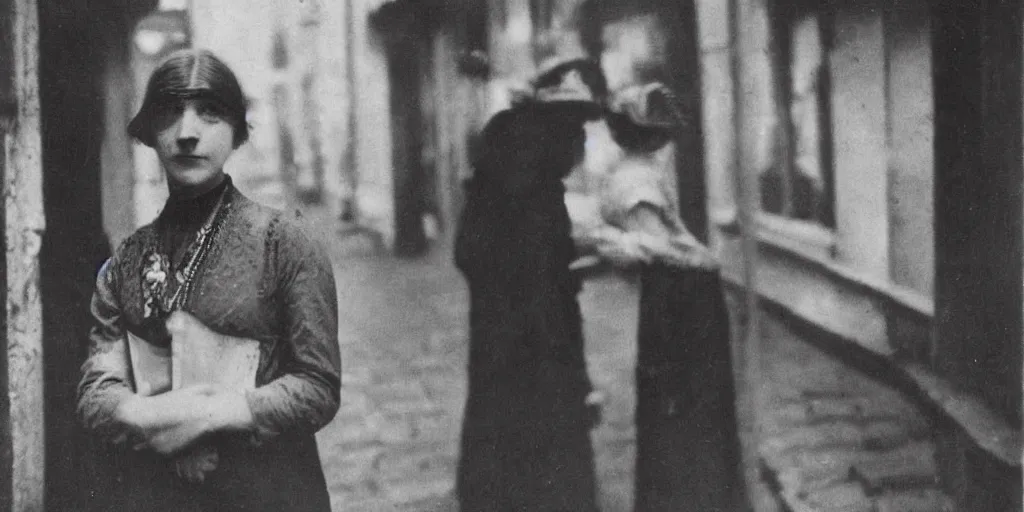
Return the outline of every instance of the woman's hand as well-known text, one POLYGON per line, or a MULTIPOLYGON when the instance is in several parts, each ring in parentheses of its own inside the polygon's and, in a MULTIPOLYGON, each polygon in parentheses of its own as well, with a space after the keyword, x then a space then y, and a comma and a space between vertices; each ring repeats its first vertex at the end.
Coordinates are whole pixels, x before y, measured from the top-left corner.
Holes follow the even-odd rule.
POLYGON ((202 483, 205 479, 207 474, 213 471, 217 468, 219 461, 219 455, 216 449, 209 445, 201 444, 187 452, 177 457, 174 462, 176 474, 182 479, 192 483, 202 483))
POLYGON ((116 411, 115 418, 131 431, 136 442, 135 449, 150 448, 159 453, 169 455, 184 449, 209 432, 213 420, 210 416, 209 407, 203 406, 208 403, 208 397, 215 391, 207 386, 196 386, 149 397, 135 396, 122 403, 116 411))
POLYGON ((129 429, 139 441, 136 445, 137 449, 148 448, 165 455, 174 454, 190 446, 203 437, 214 432, 247 429, 252 425, 252 414, 242 394, 205 385, 197 385, 149 397, 133 396, 121 404, 116 411, 115 418, 129 429))
POLYGON ((626 232, 612 228, 602 229, 597 236, 599 240, 595 246, 599 256, 617 267, 624 268, 634 267, 642 263, 647 263, 651 261, 651 255, 644 247, 643 236, 639 233, 626 232))
POLYGON ((650 260, 674 267, 693 269, 714 269, 718 268, 717 260, 708 248, 694 238, 685 236, 665 237, 658 237, 644 234, 639 237, 640 246, 650 260))
POLYGON ((664 260, 664 262, 670 265, 681 266, 685 268, 692 268, 708 270, 714 270, 719 268, 719 264, 717 259, 712 253, 710 249, 691 236, 680 236, 669 239, 669 243, 672 249, 664 260))

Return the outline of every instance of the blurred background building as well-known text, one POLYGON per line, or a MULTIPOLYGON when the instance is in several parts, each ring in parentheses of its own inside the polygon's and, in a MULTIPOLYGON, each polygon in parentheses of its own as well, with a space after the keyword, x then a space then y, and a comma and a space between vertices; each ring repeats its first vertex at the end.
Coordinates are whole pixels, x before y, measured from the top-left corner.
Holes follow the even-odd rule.
MULTIPOLYGON (((77 1, 0 0, 0 104, 7 250, 3 262, 6 342, 0 364, 0 460, 1 509, 70 511, 83 481, 92 476, 88 446, 74 427, 73 404, 95 271, 121 239, 156 216, 166 190, 155 158, 124 133, 153 65, 174 48, 200 45, 220 54, 238 74, 250 98, 252 139, 228 165, 240 186, 282 206, 296 200, 321 208, 339 236, 367 236, 396 254, 412 258, 447 243, 461 205, 461 181, 470 176, 474 137, 489 115, 509 105, 515 90, 550 61, 584 54, 601 61, 612 87, 660 79, 677 91, 689 123, 678 133, 679 190, 684 220, 721 255, 737 326, 734 339, 752 475, 762 470, 788 508, 807 506, 814 492, 853 484, 861 506, 904 488, 939 493, 915 511, 953 502, 962 510, 1020 510, 1024 251, 1021 1, 986 2, 751 0, 417 0, 77 1), (835 459, 823 482, 770 456, 765 442, 785 430, 771 413, 777 404, 761 392, 773 369, 760 363, 779 323, 799 326, 792 335, 826 348, 837 365, 864 368, 927 413, 929 469, 892 462, 887 480, 849 479, 855 460, 835 459)), ((851 424, 864 425, 866 405, 843 398, 851 424)), ((802 389, 787 404, 813 410, 815 390, 802 389)), ((858 447, 863 460, 864 440, 853 434, 833 442, 858 447)), ((896 445, 873 450, 880 457, 899 449, 896 445)))

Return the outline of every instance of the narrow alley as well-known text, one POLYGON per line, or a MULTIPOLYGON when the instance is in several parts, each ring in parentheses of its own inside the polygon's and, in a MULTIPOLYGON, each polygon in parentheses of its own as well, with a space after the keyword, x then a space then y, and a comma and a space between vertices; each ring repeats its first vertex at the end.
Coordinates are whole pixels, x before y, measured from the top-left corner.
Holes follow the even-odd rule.
MULTIPOLYGON (((268 204, 302 209, 322 231, 335 261, 340 303, 340 336, 344 368, 341 409, 334 421, 317 435, 334 510, 346 512, 459 512, 453 493, 466 381, 468 295, 463 280, 451 262, 450 250, 441 243, 423 258, 397 258, 380 253, 372 238, 337 232, 338 224, 318 209, 298 206, 271 176, 249 182, 251 193, 268 204)), ((938 488, 936 448, 929 440, 933 419, 891 383, 878 380, 870 365, 842 365, 823 343, 807 343, 807 333, 777 317, 768 317, 763 328, 761 362, 767 379, 759 384, 763 407, 755 411, 754 384, 743 380, 743 367, 737 369, 741 393, 739 402, 749 499, 752 510, 933 512, 953 510, 950 498, 938 488), (758 443, 751 422, 761 417, 763 438, 758 443)), ((602 512, 632 511, 635 452, 635 389, 637 289, 626 275, 603 275, 587 282, 580 297, 584 317, 589 371, 596 385, 608 394, 602 422, 592 433, 602 512)))
MULTIPOLYGON (((334 510, 349 512, 458 512, 453 493, 466 380, 467 334, 467 292, 462 278, 450 262, 450 251, 442 245, 418 260, 379 255, 371 239, 339 235, 330 219, 318 219, 335 259, 340 303, 340 335, 344 371, 341 409, 336 419, 317 436, 334 510)), ((774 318, 766 324, 761 362, 768 377, 760 386, 765 406, 760 412, 742 409, 754 406, 751 383, 741 382, 740 418, 744 428, 748 490, 753 508, 758 511, 801 510, 883 510, 895 512, 952 510, 947 497, 937 487, 935 448, 928 440, 932 419, 890 384, 874 379, 869 368, 856 369, 842 364, 818 345, 806 343, 786 323, 774 318), (764 419, 764 441, 755 443, 751 423, 756 415, 764 419)), ((585 321, 588 367, 594 382, 608 394, 602 424, 592 432, 602 512, 631 512, 633 494, 636 321, 638 294, 626 276, 608 275, 587 282, 580 297, 585 321)), ((286 204, 286 200, 271 182, 261 189, 264 202, 286 204)))
MULTIPOLYGON (((457 511, 453 491, 463 406, 466 390, 467 326, 467 290, 446 249, 441 246, 422 259, 400 259, 372 254, 372 245, 359 238, 331 237, 332 253, 336 256, 344 375, 341 412, 319 435, 321 453, 335 510, 358 512, 418 511, 457 511)), ((632 503, 633 425, 636 297, 627 282, 611 277, 587 285, 581 298, 586 320, 588 361, 593 381, 609 395, 601 425, 592 432, 603 512, 628 512, 632 503)))
POLYGON ((456 475, 495 501, 476 509, 514 508, 506 492, 554 502, 583 488, 589 502, 594 479, 581 463, 595 394, 602 416, 590 431, 599 512, 1015 512, 1023 509, 1024 304, 1024 0, 990 2, 740 0, 0 0, 0 176, 3 180, 6 254, 0 261, 5 342, 0 344, 0 512, 106 510, 121 489, 151 508, 160 501, 201 500, 196 509, 308 507, 345 512, 459 512, 456 475), (134 359, 154 350, 162 377, 184 353, 162 320, 207 312, 254 296, 260 304, 199 333, 258 341, 260 370, 242 386, 222 385, 221 364, 195 387, 167 378, 167 397, 150 396, 134 359), (573 167, 554 172, 532 162, 492 172, 510 159, 487 149, 509 147, 493 120, 552 108, 585 114, 545 140, 575 150, 573 167), (485 278, 510 276, 496 294, 479 293, 514 342, 474 329, 473 373, 469 373, 469 290, 452 257, 460 218, 484 219, 497 209, 481 189, 516 208, 466 238, 495 238, 488 252, 463 251, 485 278), (264 239, 216 237, 222 223, 244 235, 243 210, 223 199, 236 190, 264 206, 302 211, 329 252, 337 284, 341 365, 340 408, 332 421, 339 377, 326 258, 297 228, 285 231, 269 212, 264 239), (507 247, 533 249, 513 234, 543 231, 558 228, 536 251, 558 252, 556 286, 523 287, 524 274, 544 275, 507 247), (474 400, 466 440, 483 463, 459 465, 469 375, 474 397, 505 410, 476 436, 474 400), (525 360, 475 351, 505 346, 541 353, 544 373, 517 373, 525 360), (517 195, 494 185, 526 168, 548 187, 517 195), (586 368, 597 394, 582 379, 574 271, 589 272, 580 293, 586 368), (273 418, 251 398, 263 393, 292 399, 292 418, 273 418), (552 332, 572 339, 571 359, 544 345, 532 341, 552 332), (134 405, 174 416, 163 428, 130 416, 134 405), (207 224, 154 222, 179 204, 207 224), (276 285, 237 277, 271 261, 276 285), (555 436, 542 437, 524 426, 571 432, 576 452, 555 436), (537 375, 572 379, 567 398, 537 375), (167 344, 131 344, 145 325, 167 344), (316 486, 315 494, 275 480, 283 474, 316 486), (556 408, 514 402, 550 395, 556 408), (554 290, 560 302, 517 300, 554 290), (291 393, 292 376, 317 392, 291 393), (154 432, 186 431, 176 445, 154 432), (179 178, 206 171, 202 188, 179 178), (540 312, 572 325, 561 334, 540 312), (472 448, 481 439, 512 454, 472 448), (132 238, 152 231, 163 235, 140 245, 132 238), (208 439, 237 451, 204 451, 208 439), (144 457, 149 473, 120 456, 144 457), (315 279, 294 278, 315 265, 315 279), (252 489, 269 489, 274 506, 252 489), (573 413, 564 425, 552 411, 573 413), (508 470, 488 477, 487 464, 508 470))

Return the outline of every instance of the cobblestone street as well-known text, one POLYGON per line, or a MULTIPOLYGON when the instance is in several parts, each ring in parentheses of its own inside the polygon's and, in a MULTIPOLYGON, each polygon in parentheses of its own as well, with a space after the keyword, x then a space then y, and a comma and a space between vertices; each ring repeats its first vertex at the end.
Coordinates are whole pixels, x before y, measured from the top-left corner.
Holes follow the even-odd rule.
MULTIPOLYGON (((321 454, 335 511, 353 512, 458 512, 453 492, 463 405, 466 389, 465 368, 467 353, 467 295, 464 282, 451 262, 450 250, 442 245, 423 258, 399 259, 376 252, 373 241, 360 234, 337 233, 334 223, 311 208, 335 261, 340 304, 340 334, 344 373, 341 410, 335 420, 319 434, 321 454)), ((799 340, 801 336, 776 315, 764 316, 761 363, 764 383, 739 382, 739 414, 745 449, 744 462, 753 510, 760 512, 795 511, 854 511, 931 512, 951 509, 947 497, 939 490, 929 422, 920 410, 898 392, 817 347, 799 340), (751 393, 755 386, 761 389, 765 410, 755 411, 751 393), (755 414, 761 418, 763 439, 757 444, 751 429, 755 414)), ((605 276, 587 281, 580 298, 584 319, 589 372, 596 386, 608 394, 601 425, 592 432, 602 512, 631 512, 633 499, 635 334, 638 299, 635 288, 621 277, 605 276)), ((292 202, 275 182, 247 184, 250 194, 262 201, 282 208, 292 202)), ((737 361, 737 372, 743 373, 742 361, 737 361)))
POLYGON ((649 1, 597 0, 0 0, 0 167, 5 197, 4 334, 0 364, 0 512, 85 509, 310 508, 347 512, 563 512, 1024 512, 1024 293, 1024 33, 1024 0, 970 2, 753 0, 649 1), (567 290, 566 269, 573 244, 590 260, 579 296, 583 340, 567 290), (470 369, 470 290, 454 262, 453 239, 461 225, 474 284, 473 354, 470 369), (338 302, 337 341, 324 251, 332 259, 338 302), (197 443, 216 448, 212 465, 199 465, 197 443), (122 454, 127 436, 140 454, 122 454))
MULTIPOLYGON (((457 511, 453 492, 465 388, 467 294, 461 277, 450 263, 449 250, 438 249, 423 259, 407 260, 367 255, 365 241, 336 237, 332 243, 337 265, 344 378, 341 409, 334 422, 319 434, 322 457, 335 510, 358 512, 417 511, 457 511)), ((626 282, 610 277, 588 284, 581 298, 587 322, 588 360, 593 381, 608 394, 603 424, 593 431, 603 511, 628 512, 631 508, 634 431, 632 427, 635 306, 635 297, 626 282)))
POLYGON ((933 426, 925 411, 899 391, 870 377, 871 367, 859 370, 850 365, 843 365, 820 348, 798 341, 792 329, 775 319, 766 316, 763 335, 766 356, 763 361, 765 406, 762 412, 762 438, 756 454, 758 468, 765 483, 775 491, 777 501, 794 512, 940 512, 954 510, 954 505, 939 485, 935 443, 931 437, 933 426))

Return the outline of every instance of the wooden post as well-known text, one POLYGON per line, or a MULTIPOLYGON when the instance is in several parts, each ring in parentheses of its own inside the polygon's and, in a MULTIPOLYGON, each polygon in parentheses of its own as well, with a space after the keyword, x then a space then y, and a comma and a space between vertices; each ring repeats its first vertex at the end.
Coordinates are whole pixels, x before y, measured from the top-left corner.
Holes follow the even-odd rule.
MULTIPOLYGON (((942 374, 967 391, 983 397, 991 406, 1019 425, 1021 410, 1022 281, 1024 277, 1022 261, 1022 190, 1024 175, 1022 80, 1022 0, 945 0, 934 3, 933 48, 935 104, 935 250, 936 266, 935 365, 942 374)), ((1019 510, 1020 480, 1013 469, 992 460, 960 435, 951 434, 944 444, 945 476, 962 510, 1019 510)))
POLYGON ((426 250, 427 243, 422 223, 422 199, 423 171, 420 159, 424 140, 422 129, 420 105, 421 81, 419 58, 423 42, 405 34, 388 42, 388 63, 393 142, 392 153, 393 158, 395 214, 395 252, 401 256, 418 256, 426 250))
POLYGON ((38 94, 38 20, 36 0, 1 0, 0 5, 0 20, 9 25, 3 27, 5 41, 0 47, 0 77, 0 125, 2 160, 6 249, 4 275, 6 287, 4 324, 6 341, 3 351, 6 372, 0 371, 0 387, 5 399, 0 409, 3 438, 0 451, 4 489, 0 492, 0 496, 10 496, 9 509, 20 511, 42 511, 44 506, 44 441, 43 360, 42 309, 39 280, 39 257, 44 227, 40 124, 40 106, 38 94))
POLYGON ((356 26, 355 4, 354 0, 346 0, 344 4, 345 22, 344 54, 346 74, 346 93, 347 97, 344 105, 346 120, 346 135, 342 157, 342 176, 347 185, 342 198, 341 213, 341 220, 355 224, 359 222, 358 199, 358 156, 357 152, 358 114, 356 103, 358 99, 358 82, 356 61, 357 57, 355 32, 356 26))
MULTIPOLYGON (((751 431, 749 442, 745 450, 756 454, 763 437, 761 411, 765 410, 765 394, 762 390, 764 377, 762 358, 763 347, 760 325, 761 314, 757 274, 759 251, 757 213, 760 209, 760 193, 757 164, 758 156, 754 150, 758 138, 756 117, 760 112, 756 83, 764 78, 752 72, 749 56, 760 53, 755 42, 757 38, 750 33, 751 0, 728 0, 732 73, 734 82, 733 91, 733 124, 736 147, 733 168, 737 198, 737 213, 741 232, 744 302, 740 308, 743 312, 741 323, 743 331, 737 338, 743 344, 737 352, 743 361, 743 390, 750 395, 743 401, 753 412, 745 417, 751 431)), ((744 460, 752 463, 755 456, 746 452, 744 460)), ((754 494, 748 493, 749 500, 754 494)))
POLYGON ((389 102, 392 125, 392 155, 395 213, 395 253, 400 256, 419 256, 429 248, 423 226, 425 171, 421 161, 425 139, 423 132, 421 101, 424 80, 422 61, 431 49, 430 34, 436 20, 432 18, 440 7, 400 0, 395 0, 380 7, 371 17, 371 22, 383 37, 385 41, 390 92, 389 102))
MULTIPOLYGON (((15 94, 14 67, 14 13, 13 0, 0 0, 0 180, 6 177, 7 159, 7 135, 13 128, 17 113, 17 102, 15 94)), ((12 472, 12 450, 10 432, 10 404, 8 388, 7 348, 6 343, 0 343, 0 510, 11 510, 12 472)), ((0 297, 5 305, 7 296, 6 279, 7 256, 5 251, 0 259, 0 276, 3 276, 4 286, 0 287, 0 297)), ((0 332, 6 332, 6 310, 0 316, 0 332)), ((2 209, 2 214, 6 219, 6 209, 2 209)), ((0 223, 0 229, 5 229, 5 223, 0 223)))

